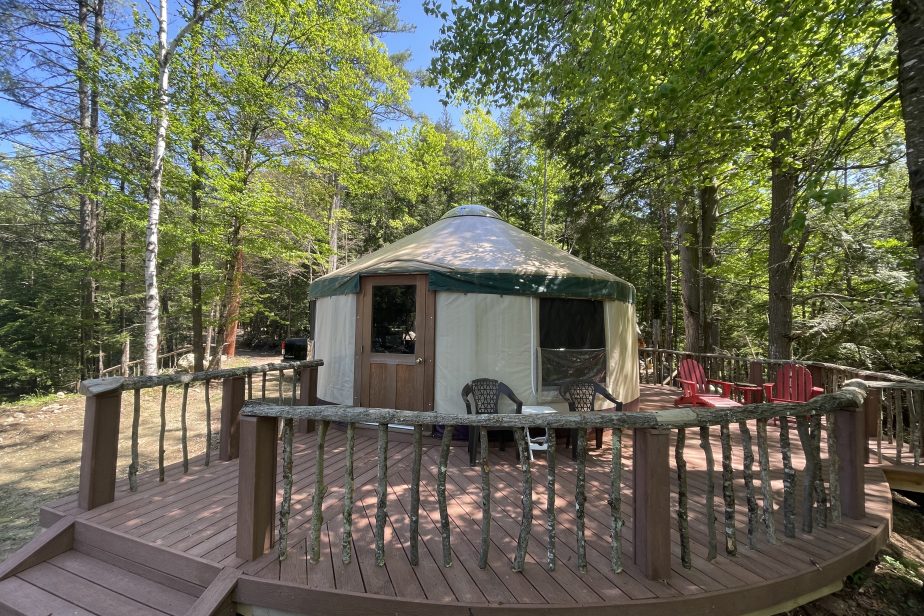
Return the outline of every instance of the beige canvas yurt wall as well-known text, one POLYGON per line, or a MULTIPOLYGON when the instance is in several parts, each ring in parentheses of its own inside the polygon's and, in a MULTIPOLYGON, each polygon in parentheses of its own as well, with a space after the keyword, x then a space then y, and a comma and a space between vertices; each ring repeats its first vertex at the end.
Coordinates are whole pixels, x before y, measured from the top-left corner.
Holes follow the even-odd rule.
MULTIPOLYGON (((555 393, 554 387, 540 391, 542 378, 539 357, 539 298, 532 297, 450 293, 437 293, 435 377, 435 408, 440 412, 464 414, 465 409, 460 393, 464 385, 474 378, 489 377, 503 381, 528 405, 548 405, 564 410, 565 405, 555 393)), ((604 301, 607 363, 605 387, 624 403, 631 403, 639 398, 638 358, 634 305, 616 301, 604 301)), ((609 405, 600 397, 598 404, 602 407, 609 405)))

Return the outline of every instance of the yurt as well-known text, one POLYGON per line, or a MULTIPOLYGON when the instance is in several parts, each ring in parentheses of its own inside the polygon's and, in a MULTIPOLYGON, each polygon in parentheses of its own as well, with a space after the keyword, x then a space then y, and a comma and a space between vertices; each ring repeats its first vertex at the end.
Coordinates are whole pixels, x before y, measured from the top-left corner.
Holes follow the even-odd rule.
POLYGON ((507 223, 488 207, 464 204, 448 212, 439 221, 313 282, 309 292, 314 305, 314 357, 325 361, 319 373, 318 398, 328 403, 462 414, 466 412, 460 392, 471 379, 486 377, 505 382, 528 405, 543 405, 563 410, 567 408, 558 396, 558 384, 571 378, 592 378, 605 385, 630 410, 638 407, 639 388, 634 286, 507 223))

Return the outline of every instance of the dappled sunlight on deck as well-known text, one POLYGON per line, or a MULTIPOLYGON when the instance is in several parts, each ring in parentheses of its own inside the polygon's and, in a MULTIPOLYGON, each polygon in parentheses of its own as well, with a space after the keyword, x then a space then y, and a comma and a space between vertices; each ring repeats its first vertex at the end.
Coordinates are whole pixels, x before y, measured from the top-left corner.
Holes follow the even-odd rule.
MULTIPOLYGON (((308 562, 307 551, 315 473, 315 434, 297 434, 294 444, 294 479, 287 559, 280 562, 274 550, 251 563, 235 556, 239 462, 215 462, 205 469, 200 458, 193 459, 188 476, 175 466, 167 469, 168 481, 158 485, 156 472, 139 475, 140 491, 131 494, 120 481, 114 502, 81 514, 74 496, 48 505, 44 519, 70 515, 159 546, 239 570, 245 575, 349 595, 323 595, 320 607, 356 601, 356 593, 406 602, 428 602, 493 607, 517 604, 556 606, 619 604, 626 613, 657 613, 680 608, 686 613, 706 613, 714 607, 727 612, 761 609, 806 597, 835 583, 871 558, 887 538, 891 506, 888 486, 878 468, 866 467, 867 518, 849 519, 788 539, 783 537, 782 501, 783 481, 777 428, 770 426, 770 449, 778 544, 770 545, 761 524, 756 525, 756 547, 748 548, 748 509, 743 476, 737 470, 734 478, 737 556, 724 553, 720 455, 715 470, 718 556, 707 561, 706 469, 698 436, 688 429, 684 453, 687 465, 692 568, 682 567, 676 517, 672 516, 670 577, 663 580, 650 580, 634 562, 632 448, 631 431, 623 436, 623 573, 613 573, 610 558, 610 508, 608 503, 611 454, 608 430, 602 449, 588 449, 586 515, 587 571, 578 570, 575 503, 576 467, 561 440, 557 469, 557 568, 550 572, 547 566, 545 459, 540 453, 532 465, 534 519, 523 573, 511 571, 519 531, 521 474, 511 447, 503 453, 491 442, 491 545, 486 569, 478 568, 482 517, 480 467, 470 467, 464 442, 451 449, 447 487, 447 506, 451 521, 453 566, 444 568, 436 490, 439 440, 425 436, 420 491, 420 564, 411 567, 409 556, 409 522, 412 449, 408 433, 392 431, 388 459, 388 517, 385 529, 385 567, 376 566, 374 551, 376 460, 376 429, 357 428, 355 450, 355 495, 351 564, 344 564, 341 555, 346 432, 334 425, 328 433, 325 452, 325 480, 329 487, 324 499, 320 562, 308 562)), ((642 384, 641 410, 665 409, 672 405, 677 389, 642 384)), ((674 459, 675 431, 671 438, 671 508, 677 510, 677 480, 674 459)), ((741 470, 743 462, 739 433, 733 428, 733 466, 741 470)), ((798 438, 794 438, 794 466, 800 473, 804 464, 798 438)), ((709 431, 714 451, 721 451, 718 426, 709 431)), ((277 481, 277 506, 281 493, 281 469, 277 481)))

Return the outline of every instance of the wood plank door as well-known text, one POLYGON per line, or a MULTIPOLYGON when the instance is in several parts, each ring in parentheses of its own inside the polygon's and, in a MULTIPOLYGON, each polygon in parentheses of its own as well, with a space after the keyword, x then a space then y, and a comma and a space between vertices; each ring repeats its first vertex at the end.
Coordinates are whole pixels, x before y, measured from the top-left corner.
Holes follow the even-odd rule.
POLYGON ((424 411, 433 411, 433 400, 435 312, 434 294, 428 290, 427 275, 402 275, 398 276, 369 276, 361 278, 360 296, 357 302, 356 354, 354 386, 354 404, 359 406, 424 411))

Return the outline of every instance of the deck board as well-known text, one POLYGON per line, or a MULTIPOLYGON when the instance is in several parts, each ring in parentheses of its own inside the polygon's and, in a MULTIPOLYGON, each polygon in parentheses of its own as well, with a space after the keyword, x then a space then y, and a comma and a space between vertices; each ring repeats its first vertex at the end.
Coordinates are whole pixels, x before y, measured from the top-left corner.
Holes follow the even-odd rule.
MULTIPOLYGON (((421 473, 420 564, 413 568, 409 562, 409 526, 411 450, 403 433, 390 440, 385 567, 376 566, 374 557, 376 430, 356 430, 353 562, 342 563, 341 547, 345 457, 344 431, 334 424, 329 431, 325 449, 325 485, 320 563, 308 563, 306 538, 311 524, 316 434, 296 435, 289 554, 280 564, 274 552, 247 564, 234 555, 237 494, 237 462, 214 462, 206 469, 200 458, 192 458, 188 475, 174 464, 168 470, 168 481, 158 484, 155 471, 140 476, 142 489, 133 495, 120 480, 115 502, 79 516, 151 543, 172 548, 262 578, 351 593, 474 605, 507 605, 648 604, 653 601, 680 601, 709 593, 746 592, 802 572, 810 573, 880 534, 891 513, 888 487, 876 467, 867 467, 868 517, 815 529, 812 535, 803 534, 798 514, 796 540, 783 538, 782 496, 783 490, 777 427, 770 425, 771 480, 778 545, 768 545, 762 524, 757 525, 757 548, 747 548, 747 507, 742 473, 743 455, 737 426, 732 426, 737 556, 725 555, 719 428, 710 429, 709 441, 716 458, 715 509, 718 556, 707 562, 706 469, 697 431, 688 431, 685 452, 689 487, 689 524, 693 569, 684 569, 680 562, 680 539, 676 517, 677 483, 674 455, 675 432, 671 438, 672 560, 669 580, 649 580, 633 561, 632 432, 623 433, 623 573, 610 571, 610 512, 607 502, 611 456, 608 432, 602 449, 588 450, 586 519, 587 572, 577 570, 575 510, 576 469, 569 450, 561 446, 557 469, 557 569, 549 572, 546 565, 546 461, 540 453, 532 464, 534 518, 524 572, 511 571, 521 514, 520 489, 522 478, 511 447, 503 453, 491 442, 492 510, 491 547, 486 570, 478 568, 481 522, 481 467, 469 467, 465 446, 452 447, 447 487, 447 504, 451 520, 453 566, 444 568, 435 489, 440 442, 426 437, 421 473)), ((643 385, 643 409, 665 408, 677 393, 672 389, 643 385)), ((75 512, 76 502, 70 496, 51 505, 57 513, 75 512)), ((793 463, 800 475, 804 462, 798 438, 793 438, 793 463)), ((755 463, 755 496, 761 505, 759 474, 755 463)), ((797 487, 797 513, 802 491, 797 487)), ((24 577, 13 584, 33 583, 24 577)), ((282 486, 280 464, 276 484, 282 486)))

